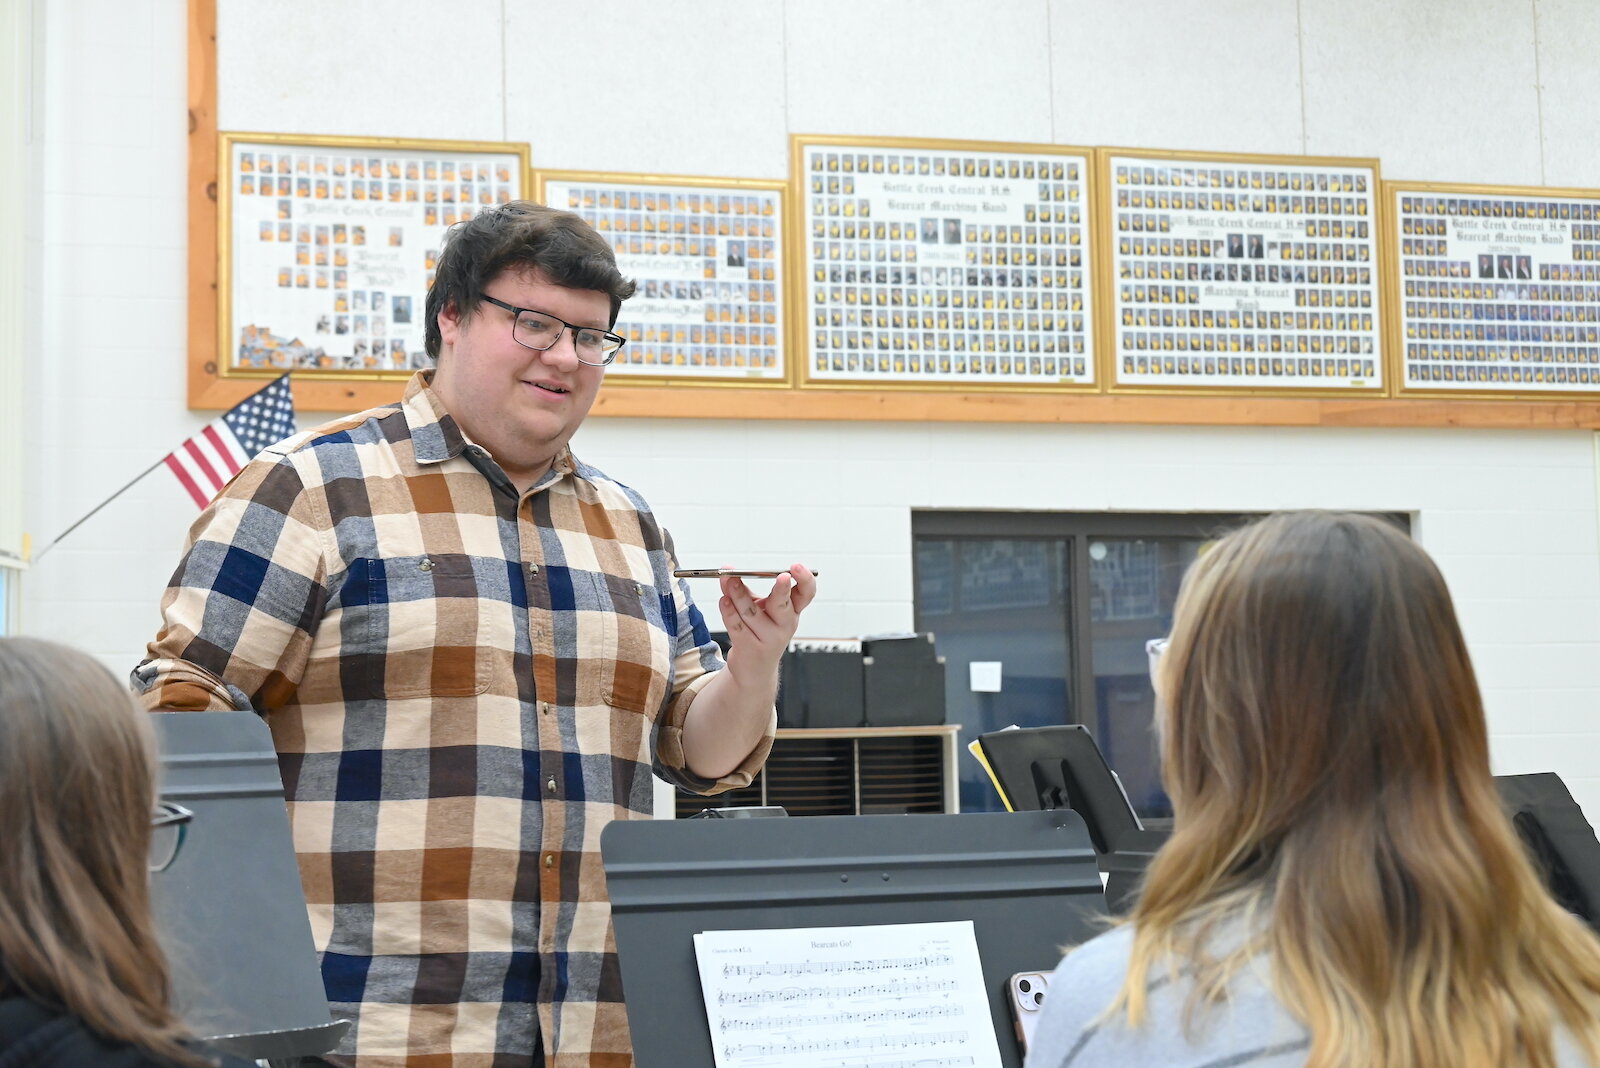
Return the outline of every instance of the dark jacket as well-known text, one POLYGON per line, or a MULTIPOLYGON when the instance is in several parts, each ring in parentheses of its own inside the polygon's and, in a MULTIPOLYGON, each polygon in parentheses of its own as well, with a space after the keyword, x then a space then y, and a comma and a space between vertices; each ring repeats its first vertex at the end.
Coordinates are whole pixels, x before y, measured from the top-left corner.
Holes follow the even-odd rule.
MULTIPOLYGON (((20 997, 0 999, 0 1068, 174 1068, 174 1062, 156 1056, 134 1046, 105 1039, 88 1029, 80 1019, 20 997)), ((227 1055, 211 1053, 212 1060, 222 1068, 252 1068, 251 1062, 227 1055)))

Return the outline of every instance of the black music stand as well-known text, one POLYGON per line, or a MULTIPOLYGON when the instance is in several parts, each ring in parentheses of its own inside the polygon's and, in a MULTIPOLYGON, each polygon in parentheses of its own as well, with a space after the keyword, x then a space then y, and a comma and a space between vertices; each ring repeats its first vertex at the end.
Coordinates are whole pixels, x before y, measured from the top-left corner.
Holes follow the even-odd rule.
POLYGON ((1494 777, 1511 821, 1556 900, 1600 933, 1600 841, 1560 778, 1554 772, 1494 777))
POLYGON ((1076 724, 1002 730, 979 735, 978 743, 1004 801, 1014 811, 1070 809, 1082 815, 1101 870, 1107 872, 1106 899, 1111 912, 1120 913, 1132 904, 1138 883, 1149 860, 1165 840, 1166 834, 1143 828, 1120 785, 1086 727, 1076 724))
POLYGON ((195 811, 182 850, 171 868, 152 877, 153 908, 172 969, 175 1004, 187 1027, 211 1046, 248 1059, 284 1060, 325 1053, 336 1045, 349 1024, 331 1019, 318 965, 290 833, 275 750, 265 722, 250 712, 198 712, 154 715, 164 768, 162 795, 195 811))
POLYGON ((1098 932, 1092 918, 1105 914, 1101 885, 1083 823, 1073 812, 812 817, 769 820, 615 821, 604 830, 601 841, 620 963, 638 1068, 712 1066, 714 1059, 692 936, 707 931, 972 920, 982 967, 1003 1065, 1019 1068, 1022 1062, 1005 998, 1006 980, 1017 971, 1052 971, 1065 944, 1083 942, 1098 932))

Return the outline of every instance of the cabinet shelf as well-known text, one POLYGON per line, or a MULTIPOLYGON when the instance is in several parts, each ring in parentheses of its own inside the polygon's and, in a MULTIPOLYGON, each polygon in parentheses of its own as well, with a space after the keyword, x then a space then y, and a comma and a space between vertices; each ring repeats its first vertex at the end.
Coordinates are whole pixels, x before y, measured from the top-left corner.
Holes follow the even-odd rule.
POLYGON ((952 813, 958 810, 956 767, 959 724, 921 726, 845 728, 780 728, 765 767, 749 787, 711 797, 680 794, 675 796, 675 815, 682 819, 709 808, 781 806, 792 816, 903 813, 952 813))

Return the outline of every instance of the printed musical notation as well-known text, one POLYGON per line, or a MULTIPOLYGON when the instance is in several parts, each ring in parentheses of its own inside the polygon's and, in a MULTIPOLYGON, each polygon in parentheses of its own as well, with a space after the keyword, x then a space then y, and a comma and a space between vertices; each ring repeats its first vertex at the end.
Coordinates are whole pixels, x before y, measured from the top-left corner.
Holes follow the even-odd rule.
POLYGON ((720 996, 722 1003, 745 1005, 814 1000, 830 997, 860 998, 865 997, 904 997, 915 994, 926 994, 956 990, 957 984, 953 979, 940 980, 908 980, 840 987, 788 987, 778 990, 748 990, 724 991, 720 996))
POLYGON ((867 972, 922 970, 946 966, 952 963, 952 959, 947 953, 890 959, 869 959, 863 960, 780 962, 744 965, 726 965, 723 974, 728 977, 752 976, 783 976, 843 974, 867 972))
POLYGON ((955 922, 757 931, 704 932, 695 936, 696 953, 718 1068, 1000 1068, 999 1054, 971 922, 955 922))
POLYGON ((752 1043, 728 1046, 729 1054, 736 1057, 751 1056, 765 1057, 800 1052, 809 1054, 846 1051, 855 1052, 883 1049, 903 1050, 950 1044, 964 1041, 968 1035, 964 1030, 959 1032, 909 1033, 846 1037, 827 1039, 816 1038, 777 1042, 752 1043))
POLYGON ((845 1011, 813 1014, 793 1014, 753 1017, 745 1019, 731 1018, 726 1027, 731 1031, 758 1031, 772 1028, 837 1027, 893 1021, 922 1021, 961 1015, 961 1010, 954 1006, 945 1005, 860 1012, 845 1011))

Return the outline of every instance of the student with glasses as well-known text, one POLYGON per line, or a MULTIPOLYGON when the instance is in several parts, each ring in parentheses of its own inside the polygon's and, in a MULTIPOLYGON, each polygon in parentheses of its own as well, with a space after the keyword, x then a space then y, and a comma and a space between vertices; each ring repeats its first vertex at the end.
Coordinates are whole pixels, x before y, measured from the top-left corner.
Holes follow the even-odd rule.
POLYGON ((607 822, 651 815, 654 774, 706 794, 749 785, 771 748, 778 663, 816 584, 798 564, 759 599, 738 578, 723 578, 718 609, 733 642, 725 663, 676 568, 674 545, 640 494, 577 459, 569 446, 625 341, 614 325, 635 284, 621 275, 608 242, 575 214, 517 201, 479 214, 450 233, 425 308, 426 349, 438 366, 417 372, 399 403, 342 418, 273 446, 244 469, 202 515, 163 603, 164 626, 134 677, 147 708, 257 710, 273 731, 325 986, 334 1014, 356 1021, 330 1059, 339 1064, 540 1064, 625 1066, 632 1057, 598 846, 607 822))
POLYGON ((93 658, 64 646, 29 638, 0 638, 0 1068, 199 1068, 206 1065, 246 1068, 248 1062, 208 1052, 194 1043, 169 1006, 168 967, 151 918, 148 883, 150 872, 173 864, 191 812, 156 798, 157 757, 151 725, 122 685, 93 658))
POLYGON ((1504 813, 1492 780, 1483 704, 1447 587, 1421 547, 1383 520, 1352 514, 1301 512, 1275 515, 1222 538, 1191 567, 1183 582, 1169 642, 1151 643, 1163 780, 1174 806, 1174 832, 1150 863, 1138 901, 1120 926, 1068 953, 1053 977, 1027 1062, 1029 1068, 1103 1068, 1229 1065, 1269 1068, 1572 1068, 1600 1066, 1600 940, 1551 898, 1504 813))

